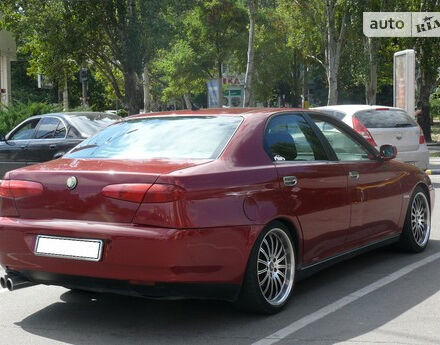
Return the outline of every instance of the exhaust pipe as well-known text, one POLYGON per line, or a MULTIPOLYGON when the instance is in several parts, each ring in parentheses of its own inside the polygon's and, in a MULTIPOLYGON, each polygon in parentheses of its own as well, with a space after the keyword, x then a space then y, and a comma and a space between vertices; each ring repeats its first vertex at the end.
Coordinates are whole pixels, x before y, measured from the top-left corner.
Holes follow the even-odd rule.
POLYGON ((0 284, 1 288, 7 288, 7 286, 6 282, 7 278, 3 276, 1 277, 0 278, 0 284))
POLYGON ((6 287, 9 291, 13 291, 36 285, 36 284, 30 281, 22 276, 16 275, 8 275, 3 278, 6 280, 6 287))

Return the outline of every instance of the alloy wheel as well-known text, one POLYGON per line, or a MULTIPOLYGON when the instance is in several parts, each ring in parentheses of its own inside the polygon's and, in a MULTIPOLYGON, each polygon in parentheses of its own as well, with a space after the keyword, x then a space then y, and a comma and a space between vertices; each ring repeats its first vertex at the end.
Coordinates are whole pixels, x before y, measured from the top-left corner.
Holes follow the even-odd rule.
POLYGON ((419 246, 423 247, 428 241, 431 228, 430 215, 430 210, 428 200, 423 192, 418 192, 413 199, 411 207, 411 228, 414 238, 414 239, 419 246))
POLYGON ((293 285, 295 272, 295 259, 293 247, 290 238, 282 229, 274 228, 267 233, 261 242, 258 254, 257 271, 257 277, 261 292, 267 302, 274 306, 282 304, 289 296, 293 285))

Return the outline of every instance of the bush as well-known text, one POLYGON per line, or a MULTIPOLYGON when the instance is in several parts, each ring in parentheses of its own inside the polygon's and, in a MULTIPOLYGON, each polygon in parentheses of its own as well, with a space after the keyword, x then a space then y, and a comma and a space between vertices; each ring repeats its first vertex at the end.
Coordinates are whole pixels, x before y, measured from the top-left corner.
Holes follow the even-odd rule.
POLYGON ((430 104, 431 110, 430 108, 431 113, 431 117, 435 118, 436 117, 440 117, 440 99, 438 94, 437 93, 430 95, 430 104))
POLYGON ((52 105, 44 103, 31 103, 16 103, 4 109, 0 110, 0 134, 6 134, 22 121, 31 116, 36 115, 56 112, 61 110, 61 105, 52 105))

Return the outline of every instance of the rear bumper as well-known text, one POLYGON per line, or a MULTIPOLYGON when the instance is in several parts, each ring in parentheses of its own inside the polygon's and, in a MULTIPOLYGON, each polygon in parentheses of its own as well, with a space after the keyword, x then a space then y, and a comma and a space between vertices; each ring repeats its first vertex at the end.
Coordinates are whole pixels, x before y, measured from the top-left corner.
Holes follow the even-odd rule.
POLYGON ((180 230, 139 226, 128 224, 111 224, 77 221, 53 220, 30 220, 15 218, 0 217, 0 264, 8 270, 19 272, 26 275, 35 282, 81 288, 86 288, 77 282, 102 282, 100 290, 111 291, 111 287, 122 286, 143 295, 157 296, 183 295, 176 286, 197 286, 208 284, 218 287, 240 286, 246 267, 248 257, 259 228, 252 226, 239 226, 235 227, 180 230), (36 236, 41 234, 52 236, 101 239, 104 243, 101 261, 95 262, 39 256, 34 255, 36 236))
POLYGON ((397 160, 402 162, 414 164, 414 165, 423 170, 425 170, 428 168, 429 160, 429 152, 426 146, 421 145, 419 149, 420 150, 414 151, 402 152, 398 152, 396 159, 397 160))

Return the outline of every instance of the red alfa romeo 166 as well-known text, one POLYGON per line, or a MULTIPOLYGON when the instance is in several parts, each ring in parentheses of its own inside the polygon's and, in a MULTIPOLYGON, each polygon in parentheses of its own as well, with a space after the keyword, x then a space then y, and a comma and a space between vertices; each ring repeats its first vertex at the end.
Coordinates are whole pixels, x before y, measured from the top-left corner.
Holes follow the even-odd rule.
POLYGON ((74 148, 61 159, 8 172, 0 185, 0 263, 6 271, 0 281, 3 287, 13 290, 37 284, 58 285, 73 289, 118 293, 157 298, 176 296, 192 298, 217 298, 233 301, 242 308, 265 313, 276 313, 288 302, 297 280, 309 273, 357 253, 394 242, 407 251, 420 252, 427 246, 430 233, 430 214, 434 201, 433 185, 424 172, 415 167, 395 161, 396 149, 390 145, 383 145, 378 152, 361 136, 339 120, 316 112, 298 109, 218 109, 139 115, 117 122, 74 148))

